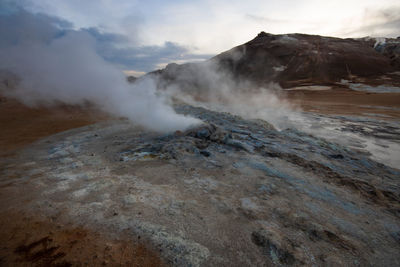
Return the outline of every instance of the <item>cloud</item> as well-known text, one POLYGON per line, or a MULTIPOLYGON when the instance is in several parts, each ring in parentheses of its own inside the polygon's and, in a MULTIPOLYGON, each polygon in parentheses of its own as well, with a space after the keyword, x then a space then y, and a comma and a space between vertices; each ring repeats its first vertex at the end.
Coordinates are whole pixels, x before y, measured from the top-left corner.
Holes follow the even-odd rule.
POLYGON ((133 85, 128 83, 124 74, 112 64, 104 60, 98 53, 96 45, 98 39, 105 41, 116 40, 114 35, 98 35, 96 40, 87 30, 63 29, 64 21, 41 14, 33 14, 21 9, 11 10, 0 15, 0 70, 6 70, 18 76, 18 84, 14 87, 1 88, 4 95, 18 99, 27 105, 63 103, 70 104, 84 104, 88 101, 95 104, 101 109, 114 115, 128 118, 134 123, 154 131, 165 132, 184 129, 200 122, 196 119, 177 114, 168 103, 168 98, 156 94, 156 82, 149 77, 142 79, 133 85))
POLYGON ((161 65, 167 64, 173 62, 177 62, 184 63, 190 61, 204 60, 214 56, 209 54, 193 54, 189 48, 176 43, 167 41, 163 45, 141 46, 132 46, 128 39, 124 35, 111 33, 101 33, 98 28, 93 28, 82 29, 91 35, 96 41, 97 50, 104 59, 117 65, 122 69, 127 70, 132 70, 144 72, 152 71, 156 69, 161 65))
POLYGON ((252 14, 246 14, 245 17, 247 19, 254 21, 258 23, 289 23, 293 21, 282 19, 277 19, 261 16, 256 15, 252 14))
POLYGON ((4 9, 0 4, 0 9, 7 10, 9 11, 0 16, 0 48, 11 45, 19 45, 25 43, 48 42, 55 38, 65 34, 69 29, 71 25, 69 22, 43 14, 34 15, 22 9, 4 9))
POLYGON ((158 46, 147 46, 135 47, 119 48, 115 46, 115 44, 108 45, 100 44, 100 54, 107 60, 120 66, 121 68, 147 72, 157 69, 161 66, 173 62, 184 63, 190 61, 206 60, 214 55, 202 54, 199 55, 190 53, 188 49, 173 42, 166 42, 162 45, 158 46))
MULTIPOLYGON (((221 0, 217 1, 205 0, 184 1, 180 0, 173 0, 166 3, 159 0, 140 1, 136 0, 121 0, 117 1, 103 0, 12 0, 35 13, 41 12, 59 17, 72 22, 75 30, 82 28, 98 30, 101 34, 110 33, 121 35, 127 39, 125 44, 118 43, 117 48, 136 48, 131 51, 126 50, 114 52, 119 55, 124 52, 131 53, 131 57, 139 61, 141 56, 145 66, 140 71, 149 70, 155 66, 181 59, 178 54, 172 57, 166 49, 173 49, 167 43, 172 43, 188 50, 185 54, 193 54, 195 59, 198 55, 216 54, 251 40, 261 31, 278 34, 295 32, 343 37, 356 37, 370 33, 381 36, 396 35, 396 22, 390 23, 372 23, 369 18, 363 15, 364 10, 384 10, 399 4, 397 0, 342 0, 330 1, 304 0, 284 0, 278 1, 249 0, 245 2, 236 0, 221 0), (149 51, 152 47, 160 47, 156 52, 160 58, 167 54, 165 62, 160 62, 153 64, 154 59, 150 57, 144 57, 139 48, 149 51)), ((127 60, 120 62, 121 68, 137 68, 137 65, 127 60)), ((119 56, 112 59, 109 52, 106 57, 114 62, 121 61, 119 56)), ((189 55, 182 58, 189 61, 193 57, 189 55)), ((113 47, 107 49, 112 52, 113 47)))
POLYGON ((393 6, 393 7, 377 10, 366 9, 364 13, 364 17, 362 21, 362 25, 348 34, 356 34, 362 36, 368 36, 391 37, 396 37, 400 36, 400 6, 393 6))
POLYGON ((73 31, 82 31, 87 33, 95 39, 95 43, 98 54, 108 61, 114 64, 122 70, 131 70, 139 72, 148 72, 157 69, 161 66, 173 62, 183 62, 204 60, 214 56, 210 54, 206 54, 192 53, 196 50, 171 41, 167 41, 160 45, 140 45, 134 36, 128 36, 124 34, 108 32, 96 27, 83 28, 77 29, 70 21, 41 13, 31 13, 21 8, 18 4, 21 0, 16 2, 6 1, 0 5, 2 12, 14 13, 18 12, 20 16, 4 16, 1 18, 0 31, 7 31, 6 36, 4 33, 0 44, 8 43, 38 39, 48 41, 57 36, 61 36, 73 31), (11 26, 16 30, 12 33, 7 30, 11 26), (41 27, 40 31, 37 27, 41 27), (25 25, 19 28, 23 24, 25 25))

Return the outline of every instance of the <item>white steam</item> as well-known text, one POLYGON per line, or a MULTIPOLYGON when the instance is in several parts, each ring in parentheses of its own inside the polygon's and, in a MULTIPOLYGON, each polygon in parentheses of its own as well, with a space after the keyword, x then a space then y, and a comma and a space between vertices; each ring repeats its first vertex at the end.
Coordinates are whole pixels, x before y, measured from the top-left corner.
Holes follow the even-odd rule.
POLYGON ((201 106, 205 108, 217 111, 227 112, 238 115, 246 119, 261 119, 267 121, 272 124, 278 129, 282 129, 294 127, 293 121, 298 121, 300 114, 294 105, 285 100, 285 93, 278 84, 272 83, 263 87, 258 86, 252 82, 241 79, 236 79, 228 72, 223 70, 219 67, 217 62, 211 61, 195 64, 189 64, 180 69, 179 66, 172 64, 167 67, 165 76, 174 78, 173 82, 167 82, 161 85, 167 95, 174 98, 195 106, 201 106))
POLYGON ((156 84, 151 78, 143 79, 133 85, 128 83, 123 73, 98 55, 95 48, 95 41, 90 35, 83 31, 67 31, 64 35, 55 38, 41 37, 43 25, 33 28, 29 25, 29 16, 24 23, 17 24, 18 28, 9 30, 4 27, 0 31, 0 38, 4 38, 2 44, 0 40, 0 69, 9 71, 17 75, 20 80, 16 87, 1 92, 7 96, 16 98, 28 105, 49 104, 60 102, 68 104, 82 104, 90 102, 95 104, 105 111, 118 116, 126 117, 133 122, 151 130, 162 132, 168 132, 176 130, 183 130, 200 122, 200 120, 178 114, 167 103, 167 99, 156 94, 156 84), (16 36, 13 36, 15 30, 21 33, 16 36), (25 25, 31 32, 26 32, 25 25), (12 41, 7 42, 7 38, 12 41))

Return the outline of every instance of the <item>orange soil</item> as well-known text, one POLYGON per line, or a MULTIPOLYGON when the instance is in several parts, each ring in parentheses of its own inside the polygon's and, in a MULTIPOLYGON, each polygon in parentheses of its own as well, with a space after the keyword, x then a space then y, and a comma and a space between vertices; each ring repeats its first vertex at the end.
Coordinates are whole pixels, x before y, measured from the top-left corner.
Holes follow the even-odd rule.
POLYGON ((14 100, 3 98, 0 97, 0 155, 4 155, 46 136, 70 129, 79 127, 94 123, 98 121, 106 119, 106 115, 96 111, 93 107, 83 108, 75 106, 71 106, 61 105, 55 108, 48 108, 44 107, 32 108, 26 106, 14 100))
POLYGON ((0 250, 0 266, 51 266, 55 267, 78 266, 164 266, 164 264, 156 252, 148 248, 138 237, 138 241, 126 240, 114 240, 106 238, 101 234, 83 228, 57 224, 50 221, 20 214, 15 214, 11 212, 3 212, 0 216, 0 239, 1 243, 0 250))

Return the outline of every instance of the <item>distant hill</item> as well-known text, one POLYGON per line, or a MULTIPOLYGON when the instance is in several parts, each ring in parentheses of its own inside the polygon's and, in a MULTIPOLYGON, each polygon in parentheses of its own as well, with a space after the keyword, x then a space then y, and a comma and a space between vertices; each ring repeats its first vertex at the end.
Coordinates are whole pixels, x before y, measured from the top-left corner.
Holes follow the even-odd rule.
POLYGON ((206 82, 202 79, 210 79, 208 71, 221 73, 236 81, 249 81, 261 86, 273 82, 279 83, 284 88, 295 86, 313 84, 330 84, 338 82, 342 79, 351 79, 355 77, 367 79, 373 79, 384 74, 400 71, 400 37, 396 39, 377 39, 373 38, 345 39, 302 34, 291 34, 275 35, 261 32, 252 40, 242 45, 235 47, 212 58, 207 61, 199 63, 190 63, 179 65, 174 63, 167 65, 166 69, 155 71, 150 74, 160 77, 162 81, 168 84, 177 83, 183 86, 191 86, 202 87, 206 82))

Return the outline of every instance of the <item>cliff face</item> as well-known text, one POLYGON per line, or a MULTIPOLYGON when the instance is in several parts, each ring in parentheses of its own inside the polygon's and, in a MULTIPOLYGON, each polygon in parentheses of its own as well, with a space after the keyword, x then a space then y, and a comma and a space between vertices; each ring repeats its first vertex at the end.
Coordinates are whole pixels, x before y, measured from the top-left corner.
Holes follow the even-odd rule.
POLYGON ((379 43, 374 38, 347 39, 301 34, 274 35, 262 32, 257 37, 250 41, 218 55, 203 63, 192 63, 180 65, 170 64, 164 70, 153 73, 161 76, 163 80, 170 82, 177 82, 181 84, 190 84, 198 86, 202 83, 204 68, 223 73, 236 81, 249 81, 261 86, 272 82, 279 83, 283 88, 288 87, 312 84, 329 84, 338 82, 342 79, 351 79, 355 77, 367 79, 374 79, 384 74, 390 73, 400 69, 399 61, 400 39, 389 39, 379 43))

